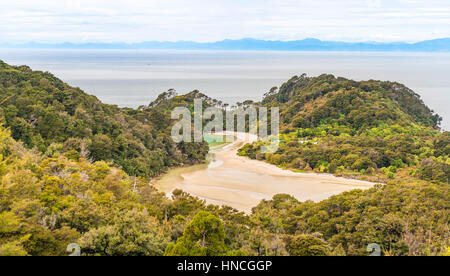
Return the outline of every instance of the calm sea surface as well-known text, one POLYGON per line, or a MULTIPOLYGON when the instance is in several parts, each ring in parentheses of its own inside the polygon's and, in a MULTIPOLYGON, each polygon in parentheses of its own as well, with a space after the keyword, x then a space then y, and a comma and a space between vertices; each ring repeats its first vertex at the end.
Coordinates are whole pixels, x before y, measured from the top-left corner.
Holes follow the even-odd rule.
POLYGON ((450 53, 372 53, 338 52, 283 52, 185 51, 123 50, 22 50, 0 49, 0 60, 15 65, 29 65, 32 69, 49 71, 71 85, 80 87, 88 93, 95 95, 104 102, 121 106, 135 107, 148 104, 159 94, 172 88, 182 94, 197 89, 209 96, 231 104, 248 99, 259 101, 264 93, 274 86, 279 86, 290 77, 304 73, 313 76, 328 73, 357 80, 371 79, 397 81, 409 87, 421 96, 424 102, 444 118, 442 125, 444 129, 450 130, 450 53))

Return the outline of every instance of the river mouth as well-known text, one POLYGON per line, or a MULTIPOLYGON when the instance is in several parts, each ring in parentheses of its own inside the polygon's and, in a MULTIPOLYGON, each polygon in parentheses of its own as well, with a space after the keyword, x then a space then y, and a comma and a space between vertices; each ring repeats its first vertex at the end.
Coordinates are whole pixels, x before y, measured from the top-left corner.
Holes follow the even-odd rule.
POLYGON ((205 164, 171 170, 154 184, 157 189, 169 195, 176 189, 180 189, 192 195, 205 200, 208 204, 223 205, 229 206, 249 214, 252 208, 259 204, 262 199, 270 199, 277 194, 289 194, 301 201, 311 200, 317 202, 343 192, 355 189, 369 189, 376 183, 337 177, 325 174, 305 173, 296 173, 288 170, 284 170, 267 163, 238 156, 236 151, 244 144, 256 141, 258 137, 244 133, 224 133, 228 135, 234 135, 237 139, 230 144, 224 144, 211 150, 210 160, 209 164, 205 164))

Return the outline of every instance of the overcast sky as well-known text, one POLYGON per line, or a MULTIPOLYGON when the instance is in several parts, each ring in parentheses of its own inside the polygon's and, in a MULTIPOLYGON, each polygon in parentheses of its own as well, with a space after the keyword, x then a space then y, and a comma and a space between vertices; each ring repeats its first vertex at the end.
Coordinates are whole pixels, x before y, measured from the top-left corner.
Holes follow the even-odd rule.
POLYGON ((185 40, 200 41, 215 41, 225 39, 252 38, 274 40, 294 40, 313 37, 324 40, 359 41, 378 41, 382 42, 399 41, 411 42, 444 37, 450 37, 450 0, 431 0, 425 1, 409 0, 237 0, 72 0, 0 0, 0 42, 7 42, 110 42, 171 41, 185 40))

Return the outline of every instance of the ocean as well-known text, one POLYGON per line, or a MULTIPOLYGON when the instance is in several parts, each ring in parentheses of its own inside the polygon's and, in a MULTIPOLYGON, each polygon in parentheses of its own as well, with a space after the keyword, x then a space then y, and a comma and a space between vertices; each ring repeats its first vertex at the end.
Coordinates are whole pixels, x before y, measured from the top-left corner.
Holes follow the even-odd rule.
POLYGON ((279 86, 293 76, 305 73, 312 77, 325 73, 357 80, 366 80, 370 79, 396 81, 404 84, 419 94, 426 104, 444 118, 442 124, 443 129, 450 130, 450 53, 359 52, 292 52, 270 51, 191 51, 131 50, 82 50, 0 49, 0 59, 12 65, 27 65, 36 70, 49 71, 71 85, 79 87, 88 93, 96 96, 104 102, 124 107, 136 107, 149 104, 158 94, 173 88, 180 94, 189 92, 196 89, 209 96, 231 104, 249 99, 256 101, 261 100, 263 94, 275 86, 279 86))

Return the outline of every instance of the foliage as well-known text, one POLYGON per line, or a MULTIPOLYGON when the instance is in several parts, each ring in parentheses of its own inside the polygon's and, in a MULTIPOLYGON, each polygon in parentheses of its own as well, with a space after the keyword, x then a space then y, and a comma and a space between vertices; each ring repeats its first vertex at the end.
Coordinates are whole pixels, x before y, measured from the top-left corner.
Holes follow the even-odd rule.
POLYGON ((393 82, 384 82, 371 80, 359 82, 331 75, 323 75, 311 78, 304 74, 299 77, 295 76, 285 83, 281 87, 268 94, 261 102, 265 105, 281 105, 283 122, 289 126, 303 128, 313 128, 318 126, 323 122, 332 123, 336 122, 340 125, 347 125, 357 130, 377 126, 379 121, 390 122, 413 121, 431 127, 436 127, 442 119, 427 107, 415 92, 401 84, 393 82))
POLYGON ((191 237, 199 234, 198 230, 202 227, 216 232, 208 234, 207 245, 217 252, 225 249, 227 244, 230 250, 222 253, 237 254, 244 241, 243 234, 235 235, 232 240, 225 238, 225 233, 237 233, 241 229, 246 229, 247 219, 244 215, 230 208, 220 208, 213 206, 206 206, 204 202, 181 191, 173 191, 173 199, 167 199, 164 194, 158 192, 143 178, 130 177, 123 171, 103 161, 93 162, 84 159, 72 160, 64 156, 50 158, 42 154, 28 150, 11 138, 9 132, 0 126, 0 154, 3 158, 0 178, 0 255, 67 255, 66 248, 68 244, 76 242, 80 244, 83 255, 136 255, 151 256, 162 255, 170 242, 174 242, 181 236, 176 234, 180 228, 182 233, 187 222, 191 221, 195 214, 199 213, 184 231, 184 236, 191 237), (225 227, 216 215, 226 219, 225 227), (200 211, 209 211, 205 217, 200 211))
MULTIPOLYGON (((266 222, 268 213, 273 220, 279 219, 278 227, 285 234, 291 235, 312 234, 318 234, 327 242, 331 249, 341 248, 349 255, 366 255, 365 248, 369 243, 378 243, 382 248, 383 253, 387 255, 437 255, 448 246, 449 236, 448 223, 450 219, 448 185, 444 183, 432 183, 420 181, 404 181, 396 180, 384 185, 378 185, 366 191, 356 190, 340 194, 318 203, 308 202, 300 202, 289 196, 280 197, 276 196, 273 200, 263 201, 253 209, 252 217, 259 217, 258 224, 264 224, 265 228, 273 231, 274 224, 266 222)), ((288 250, 293 253, 292 248, 288 246, 288 250)), ((306 246, 301 248, 306 251, 306 246)))
POLYGON ((328 249, 325 241, 311 235, 302 234, 291 239, 287 246, 290 256, 325 256, 329 255, 328 249))
POLYGON ((274 90, 263 99, 262 103, 267 106, 279 105, 283 124, 280 136, 280 146, 275 154, 260 154, 262 142, 246 145, 239 151, 240 155, 268 162, 286 168, 308 171, 324 172, 361 178, 379 182, 385 182, 395 178, 407 167, 418 171, 410 175, 424 180, 448 182, 450 153, 450 133, 437 131, 440 117, 432 112, 413 91, 398 83, 371 81, 358 82, 328 75, 310 78, 303 75, 291 79, 278 90, 274 90))
MULTIPOLYGON (((71 87, 48 72, 33 71, 27 66, 10 66, 0 61, 0 97, 2 101, 0 108, 0 118, 6 127, 10 128, 14 139, 23 141, 26 147, 35 148, 44 153, 50 148, 57 149, 50 152, 52 156, 64 154, 74 159, 81 157, 95 161, 113 161, 115 165, 122 167, 128 174, 149 177, 157 175, 165 171, 168 167, 183 164, 190 164, 204 161, 207 151, 206 143, 199 144, 194 147, 187 145, 177 145, 170 138, 170 107, 181 103, 177 100, 160 100, 161 106, 155 106, 151 108, 129 109, 101 103, 97 98, 86 94, 78 88, 71 87)), ((187 98, 193 101, 198 93, 191 93, 187 98)))
POLYGON ((170 199, 150 186, 147 177, 161 173, 168 167, 202 161, 207 151, 206 143, 173 145, 167 132, 171 123, 169 113, 174 106, 187 106, 192 112, 194 99, 200 98, 210 105, 225 106, 195 91, 178 97, 172 90, 164 94, 147 107, 125 109, 103 104, 95 98, 67 85, 48 73, 32 71, 27 66, 13 67, 0 62, 0 113, 4 126, 0 126, 0 255, 67 255, 67 244, 80 243, 82 255, 196 255, 271 256, 294 255, 367 255, 366 248, 369 243, 379 243, 384 255, 448 255, 449 241, 449 195, 450 135, 434 129, 438 120, 411 91, 398 84, 371 81, 359 83, 323 75, 317 79, 294 78, 279 90, 273 89, 262 102, 267 106, 281 102, 283 116, 293 115, 285 122, 279 151, 274 154, 262 154, 256 145, 246 145, 240 154, 290 168, 370 177, 388 182, 365 191, 355 190, 341 194, 320 202, 300 202, 288 195, 275 195, 272 200, 264 200, 248 215, 229 207, 213 206, 180 190, 173 191, 170 199), (313 111, 332 98, 338 108, 326 116, 313 111), (367 120, 357 115, 359 111, 371 112, 376 109, 374 117, 367 120), (351 102, 352 97, 363 102, 351 102), (340 108, 341 115, 334 114, 340 108))
POLYGON ((185 228, 183 236, 178 239, 176 244, 172 244, 167 247, 165 255, 168 256, 201 256, 224 255, 226 251, 224 242, 225 234, 222 222, 215 216, 207 212, 201 211, 194 218, 185 228))
POLYGON ((86 254, 117 256, 155 256, 162 255, 169 240, 167 236, 164 235, 163 230, 156 218, 149 216, 145 209, 142 211, 135 209, 125 211, 125 212, 114 217, 110 225, 103 226, 93 229, 86 233, 79 239, 80 245, 84 249, 86 254))

